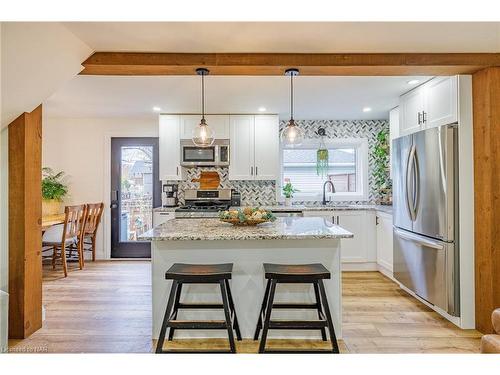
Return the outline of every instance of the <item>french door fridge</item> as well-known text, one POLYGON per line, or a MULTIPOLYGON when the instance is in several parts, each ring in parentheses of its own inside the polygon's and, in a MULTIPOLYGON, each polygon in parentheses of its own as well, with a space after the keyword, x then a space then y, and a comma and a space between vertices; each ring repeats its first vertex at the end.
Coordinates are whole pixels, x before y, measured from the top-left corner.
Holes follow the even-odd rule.
POLYGON ((457 198, 458 194, 457 139, 458 135, 456 125, 452 124, 425 130, 393 140, 393 191, 394 221, 393 235, 394 239, 394 277, 403 285, 428 302, 455 316, 459 316, 459 267, 457 226, 458 210, 457 198))

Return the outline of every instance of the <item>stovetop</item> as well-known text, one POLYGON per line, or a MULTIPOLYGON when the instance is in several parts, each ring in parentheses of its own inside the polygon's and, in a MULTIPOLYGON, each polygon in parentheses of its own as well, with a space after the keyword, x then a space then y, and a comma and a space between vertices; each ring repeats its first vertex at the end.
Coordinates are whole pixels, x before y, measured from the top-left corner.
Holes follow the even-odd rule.
POLYGON ((188 217, 192 218, 197 217, 203 218, 204 217, 217 217, 219 211, 225 210, 229 209, 230 205, 230 201, 207 200, 209 201, 186 201, 185 205, 180 207, 175 210, 175 215, 177 218, 188 217))

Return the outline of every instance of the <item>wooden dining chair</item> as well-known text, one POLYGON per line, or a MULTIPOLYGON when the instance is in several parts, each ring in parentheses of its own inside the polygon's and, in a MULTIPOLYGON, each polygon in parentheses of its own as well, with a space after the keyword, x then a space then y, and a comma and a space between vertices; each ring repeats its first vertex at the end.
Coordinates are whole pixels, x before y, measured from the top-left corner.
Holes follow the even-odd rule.
POLYGON ((52 266, 55 270, 56 259, 61 258, 63 266, 64 276, 67 277, 67 264, 66 251, 73 251, 76 246, 78 253, 79 268, 83 270, 83 241, 84 231, 87 215, 86 205, 65 206, 65 219, 63 224, 53 226, 46 230, 42 239, 42 246, 52 248, 52 266))
POLYGON ((92 204, 86 204, 87 212, 87 217, 84 236, 84 243, 83 241, 84 250, 92 251, 92 261, 95 261, 96 255, 96 241, 97 231, 99 227, 101 220, 104 208, 104 203, 96 203, 92 204), (85 245, 90 245, 86 248, 85 245))

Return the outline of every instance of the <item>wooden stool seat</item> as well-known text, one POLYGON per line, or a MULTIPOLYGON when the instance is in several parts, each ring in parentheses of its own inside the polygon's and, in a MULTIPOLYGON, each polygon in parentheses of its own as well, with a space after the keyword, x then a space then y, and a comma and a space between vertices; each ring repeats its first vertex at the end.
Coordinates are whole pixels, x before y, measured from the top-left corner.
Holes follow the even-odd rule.
MULTIPOLYGON (((323 341, 327 341, 326 329, 328 329, 332 346, 330 351, 321 350, 319 351, 310 350, 300 351, 292 351, 297 353, 312 353, 316 352, 321 353, 329 352, 334 353, 339 353, 338 344, 336 338, 332 319, 328 304, 325 288, 323 283, 323 279, 330 279, 331 275, 328 269, 321 264, 308 264, 292 265, 263 263, 267 283, 260 311, 254 336, 254 340, 258 340, 261 329, 262 331, 262 337, 259 346, 259 353, 271 352, 265 348, 269 329, 304 330, 319 330, 323 341), (276 289, 277 283, 309 283, 313 285, 315 298, 315 303, 274 303, 276 289), (318 320, 287 320, 271 319, 272 309, 312 309, 317 310, 318 320)), ((284 351, 290 353, 291 351, 284 351)))
MULTIPOLYGON (((229 283, 232 276, 233 263, 217 264, 191 264, 175 263, 165 272, 165 278, 172 280, 172 285, 156 349, 156 353, 169 353, 169 351, 163 351, 163 346, 167 330, 169 328, 168 341, 173 339, 175 331, 179 329, 184 330, 227 329, 231 354, 236 352, 233 330, 235 331, 237 339, 242 340, 241 335, 229 283), (181 303, 182 284, 190 284, 219 284, 222 298, 222 303, 181 303), (225 320, 178 320, 178 311, 184 309, 224 309, 225 320)), ((179 353, 179 351, 170 351, 173 353, 179 353)))
POLYGON ((331 275, 328 269, 319 263, 312 264, 294 265, 278 264, 264 263, 263 265, 266 279, 286 280, 302 280, 306 279, 309 280, 330 279, 331 275))
POLYGON ((229 280, 232 276, 233 263, 217 264, 191 264, 175 263, 166 271, 165 276, 166 279, 189 281, 193 282, 199 279, 204 283, 211 281, 229 280))

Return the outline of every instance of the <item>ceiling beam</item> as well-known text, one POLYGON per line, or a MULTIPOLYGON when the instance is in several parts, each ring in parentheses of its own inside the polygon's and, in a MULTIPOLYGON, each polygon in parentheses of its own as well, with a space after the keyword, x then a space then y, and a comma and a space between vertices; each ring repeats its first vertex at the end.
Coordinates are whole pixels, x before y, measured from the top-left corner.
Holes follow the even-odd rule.
POLYGON ((195 75, 195 68, 204 67, 210 69, 210 75, 283 75, 286 69, 292 67, 300 69, 301 75, 338 75, 355 76, 378 75, 382 76, 395 75, 447 75, 472 73, 487 67, 500 66, 500 53, 419 53, 323 54, 283 53, 149 53, 115 52, 96 52, 81 64, 85 67, 81 75, 120 75, 137 76, 160 75, 195 75))

